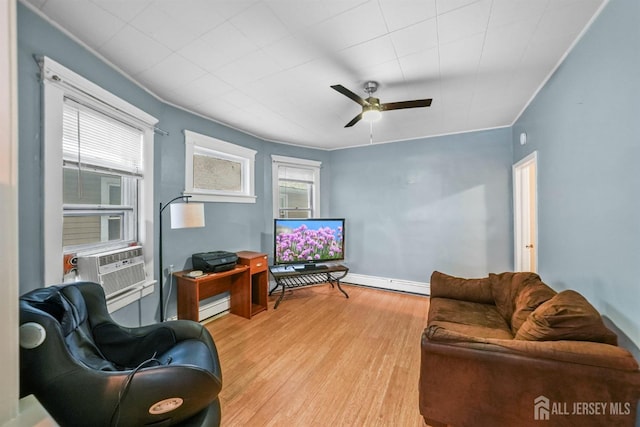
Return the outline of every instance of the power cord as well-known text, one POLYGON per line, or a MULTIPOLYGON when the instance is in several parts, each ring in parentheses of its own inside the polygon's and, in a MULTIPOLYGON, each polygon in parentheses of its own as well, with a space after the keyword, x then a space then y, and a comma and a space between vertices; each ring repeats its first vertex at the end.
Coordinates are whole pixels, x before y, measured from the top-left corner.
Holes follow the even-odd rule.
POLYGON ((169 279, 169 288, 165 303, 164 310, 164 314, 168 313, 168 307, 172 291, 173 275, 173 265, 170 265, 168 269, 169 279))
MULTIPOLYGON (((118 425, 120 414, 120 410, 121 404, 126 396, 129 390, 134 375, 138 373, 140 369, 141 369, 152 363, 156 363, 158 366, 163 364, 160 360, 156 358, 156 353, 154 353, 152 357, 146 360, 141 363, 129 373, 123 382, 120 389, 118 396, 118 400, 114 409, 111 419, 110 425, 114 427, 118 425)), ((171 358, 168 359, 167 364, 171 363, 171 358)))

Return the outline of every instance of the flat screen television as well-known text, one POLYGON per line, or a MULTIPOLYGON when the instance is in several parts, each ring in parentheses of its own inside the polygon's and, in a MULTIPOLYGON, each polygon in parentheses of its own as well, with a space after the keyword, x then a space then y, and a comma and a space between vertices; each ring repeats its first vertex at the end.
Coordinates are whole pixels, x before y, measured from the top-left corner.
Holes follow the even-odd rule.
POLYGON ((286 219, 278 218, 274 220, 274 264, 306 264, 328 262, 338 260, 344 260, 345 249, 344 242, 345 218, 329 218, 286 219))

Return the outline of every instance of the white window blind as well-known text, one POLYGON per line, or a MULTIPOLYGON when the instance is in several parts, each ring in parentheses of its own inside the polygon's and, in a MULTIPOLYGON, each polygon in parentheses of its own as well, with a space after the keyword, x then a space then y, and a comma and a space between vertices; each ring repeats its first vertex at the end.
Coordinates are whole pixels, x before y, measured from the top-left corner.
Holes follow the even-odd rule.
POLYGON ((143 174, 143 132, 138 129, 78 103, 65 97, 63 111, 63 159, 66 164, 101 168, 139 176, 143 174))
POLYGON ((298 181, 307 182, 313 183, 315 171, 311 169, 305 169, 298 167, 279 166, 278 171, 278 178, 284 180, 298 181))

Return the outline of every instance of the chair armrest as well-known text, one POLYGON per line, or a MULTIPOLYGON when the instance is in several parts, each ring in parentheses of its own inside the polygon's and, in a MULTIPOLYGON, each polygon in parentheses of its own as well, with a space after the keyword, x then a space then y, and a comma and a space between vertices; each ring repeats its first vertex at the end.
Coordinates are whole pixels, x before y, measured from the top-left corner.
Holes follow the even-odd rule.
POLYGON ((163 400, 178 398, 183 399, 182 405, 170 413, 173 422, 186 418, 208 406, 210 402, 216 399, 222 388, 221 379, 207 370, 191 365, 165 365, 141 369, 131 379, 128 391, 120 403, 121 416, 119 425, 147 425, 167 418, 167 414, 155 417, 149 414, 149 408, 163 400), (157 387, 160 383, 163 387, 157 387))
POLYGON ((79 371, 87 373, 93 370, 82 363, 72 354, 63 338, 62 330, 59 322, 51 315, 31 306, 24 301, 20 301, 20 324, 33 323, 40 325, 44 330, 44 340, 37 346, 20 346, 20 398, 30 394, 35 394, 49 383, 53 383, 59 378, 67 376, 79 371), (41 362, 46 359, 46 363, 41 362))
POLYGON ((137 370, 105 372, 91 371, 83 373, 82 384, 78 383, 78 375, 69 374, 58 378, 39 390, 38 398, 60 425, 73 425, 102 426, 110 425, 131 426, 160 425, 171 416, 172 426, 200 411, 217 398, 221 388, 221 382, 217 377, 207 370, 192 365, 160 365, 137 370), (182 405, 169 413, 153 415, 148 412, 151 407, 166 399, 182 399, 182 405))

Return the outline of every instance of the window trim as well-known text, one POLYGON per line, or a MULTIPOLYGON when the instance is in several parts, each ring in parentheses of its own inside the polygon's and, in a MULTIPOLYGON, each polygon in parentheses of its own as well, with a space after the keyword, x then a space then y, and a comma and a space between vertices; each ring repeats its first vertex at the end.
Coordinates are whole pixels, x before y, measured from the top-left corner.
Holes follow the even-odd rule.
MULTIPOLYGON (((42 121, 43 125, 43 183, 44 279, 45 285, 62 283, 64 277, 63 268, 62 224, 63 220, 63 202, 62 191, 47 191, 48 188, 61 189, 63 184, 62 139, 63 102, 65 97, 78 100, 96 108, 113 118, 133 123, 143 131, 143 161, 145 168, 138 195, 138 215, 137 222, 139 242, 148 249, 144 250, 145 264, 148 277, 153 277, 154 267, 153 257, 154 237, 153 165, 154 127, 157 123, 157 119, 49 58, 45 56, 39 59, 41 70, 43 101, 42 121)), ((119 242, 114 248, 126 246, 119 242)))
POLYGON ((311 217, 319 217, 321 212, 320 207, 320 171, 322 163, 321 161, 312 160, 276 155, 271 155, 272 161, 272 183, 273 205, 273 218, 279 218, 279 197, 280 195, 278 181, 278 169, 282 166, 313 170, 314 178, 313 208, 311 213, 311 217))
POLYGON ((185 190, 183 194, 192 197, 190 201, 211 202, 255 203, 257 198, 255 194, 255 156, 257 151, 192 131, 184 130, 185 140, 185 190), (215 190, 206 190, 194 188, 194 175, 193 167, 194 155, 204 152, 211 153, 211 157, 226 160, 238 161, 241 165, 242 190, 238 192, 215 190))

